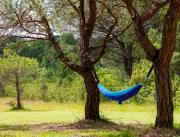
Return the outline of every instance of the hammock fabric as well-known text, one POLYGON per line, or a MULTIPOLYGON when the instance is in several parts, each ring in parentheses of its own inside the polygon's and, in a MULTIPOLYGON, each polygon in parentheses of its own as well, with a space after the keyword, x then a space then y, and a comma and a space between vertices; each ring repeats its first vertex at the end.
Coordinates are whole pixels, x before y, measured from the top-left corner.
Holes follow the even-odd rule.
POLYGON ((122 101, 126 100, 130 98, 139 92, 142 87, 142 84, 140 83, 136 85, 127 89, 122 90, 113 92, 111 91, 110 91, 101 84, 98 84, 99 91, 105 96, 110 99, 113 100, 118 101, 120 105, 122 102, 122 101))
MULTIPOLYGON (((98 86, 99 90, 103 95, 112 100, 118 101, 121 105, 122 101, 123 101, 128 99, 132 97, 138 93, 142 87, 144 85, 141 83, 137 84, 127 89, 122 90, 113 92, 104 87, 102 84, 100 84, 98 80, 97 80, 95 76, 94 76, 97 82, 98 83, 99 83, 98 86)), ((152 61, 153 62, 151 67, 145 78, 145 80, 149 77, 153 69, 154 63, 159 54, 159 50, 158 49, 155 53, 155 54, 152 61)))

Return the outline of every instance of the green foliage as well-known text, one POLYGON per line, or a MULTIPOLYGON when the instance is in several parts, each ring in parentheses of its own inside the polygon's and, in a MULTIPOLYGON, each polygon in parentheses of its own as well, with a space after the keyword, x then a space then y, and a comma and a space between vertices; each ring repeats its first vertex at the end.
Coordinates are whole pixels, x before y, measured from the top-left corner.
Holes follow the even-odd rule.
MULTIPOLYGON (((0 57, 0 65, 1 63, 0 70, 0 82, 3 83, 10 85, 12 85, 10 86, 8 86, 8 90, 7 90, 7 85, 5 88, 5 92, 6 90, 9 91, 10 88, 14 90, 15 90, 12 86, 14 86, 18 83, 22 94, 23 92, 23 84, 24 84, 33 80, 37 76, 39 69, 38 62, 34 59, 23 57, 20 56, 16 54, 13 50, 7 49, 8 50, 4 50, 4 55, 1 59, 0 57), (18 82, 17 80, 18 77, 18 82)), ((12 94, 7 92, 8 96, 9 95, 12 94)), ((15 96, 14 93, 13 96, 15 96)))
MULTIPOLYGON (((123 89, 127 86, 126 81, 127 83, 126 79, 127 80, 124 75, 123 73, 119 72, 117 68, 109 67, 107 68, 98 68, 97 70, 97 74, 99 78, 100 82, 101 83, 109 89, 113 91, 117 91, 118 90, 123 89)), ((108 100, 107 98, 102 95, 101 94, 101 99, 104 100, 108 100)))
POLYGON ((173 95, 174 103, 175 107, 179 107, 180 105, 180 77, 177 75, 175 75, 172 81, 173 91, 174 97, 173 95))
POLYGON ((47 101, 47 97, 46 99, 47 94, 46 96, 48 90, 48 86, 46 80, 47 69, 43 68, 42 68, 40 72, 40 80, 39 78, 40 84, 40 91, 42 100, 47 101))
POLYGON ((67 45, 65 44, 70 45, 76 45, 77 43, 77 42, 74 37, 71 33, 67 33, 60 36, 60 43, 64 45, 67 45))
MULTIPOLYGON (((53 101, 58 102, 74 102, 84 100, 86 95, 85 88, 81 77, 76 74, 77 75, 72 75, 74 76, 73 80, 69 80, 69 77, 65 78, 59 84, 59 81, 52 83, 48 82, 46 77, 43 77, 43 81, 41 78, 33 81, 31 83, 27 84, 24 86, 24 90, 26 91, 23 96, 23 99, 37 100, 41 100, 49 102, 53 101)), ((9 94, 7 95, 11 96, 15 96, 14 89, 14 87, 6 86, 6 90, 7 90, 9 94)))
MULTIPOLYGON (((49 68, 43 68, 39 69, 40 72, 37 78, 24 86, 24 90, 26 91, 23 95, 23 99, 26 99, 37 100, 41 99, 45 101, 67 102, 71 102, 83 100, 86 98, 86 94, 84 84, 82 79, 78 74, 74 73, 70 70, 64 65, 60 64, 59 68, 56 71, 58 75, 49 75, 49 68)), ((133 65, 135 66, 134 67, 132 76, 130 80, 125 78, 123 73, 119 70, 117 68, 111 67, 106 67, 98 66, 97 70, 97 74, 101 83, 103 84, 109 89, 114 91, 127 88, 134 85, 135 84, 143 81, 145 77, 151 66, 151 63, 146 60, 142 60, 133 65)), ((153 72, 149 78, 144 84, 145 85, 137 95, 128 101, 129 102, 142 103, 150 103, 154 102, 155 88, 155 87, 153 72)), ((180 101, 178 99, 180 91, 179 88, 179 76, 177 75, 174 79, 172 83, 173 83, 173 91, 176 91, 176 95, 174 98, 176 107, 177 106, 178 106, 180 101)), ((13 86, 5 86, 6 91, 8 92, 8 96, 15 96, 14 90, 15 90, 13 86)), ((108 100, 103 96, 100 98, 103 100, 108 100)))
MULTIPOLYGON (((139 83, 143 81, 151 66, 152 65, 150 61, 149 63, 148 61, 144 59, 142 60, 138 63, 134 65, 134 67, 132 75, 130 80, 130 84, 137 83, 139 83)), ((151 80, 152 82, 152 74, 148 80, 151 80)))
POLYGON ((173 74, 180 75, 180 52, 174 52, 173 58, 171 64, 171 74, 173 74))
POLYGON ((16 54, 14 51, 10 50, 4 50, 4 57, 2 58, 0 58, 0 62, 1 66, 0 69, 1 79, 10 82, 15 81, 15 76, 18 75, 20 79, 21 82, 28 80, 27 77, 30 76, 35 76, 37 74, 38 70, 38 62, 34 59, 33 59, 22 57, 16 54))
POLYGON ((147 102, 145 103, 152 102, 154 101, 153 96, 155 89, 154 76, 152 71, 152 73, 148 79, 145 78, 152 64, 146 60, 141 60, 139 63, 134 66, 134 68, 132 76, 129 82, 129 85, 132 85, 136 83, 141 83, 142 81, 144 85, 143 87, 140 91, 136 96, 132 98, 132 101, 134 101, 138 103, 147 102))
POLYGON ((97 70, 97 74, 98 74, 100 82, 107 87, 112 90, 118 90, 121 86, 124 80, 125 79, 120 79, 122 76, 122 74, 118 72, 119 71, 115 68, 111 67, 107 68, 100 68, 97 70))
MULTIPOLYGON (((47 70, 47 72, 46 76, 48 81, 54 83, 52 82, 56 82, 58 76, 61 77, 62 75, 66 75, 65 76, 72 73, 71 70, 67 69, 67 67, 57 59, 56 54, 54 51, 47 42, 43 41, 36 41, 23 46, 21 51, 18 53, 22 56, 33 58, 36 58, 39 63, 40 68, 44 68, 44 66, 47 70)), ((75 55, 76 50, 74 46, 74 45, 76 42, 72 35, 73 34, 65 34, 60 37, 57 37, 62 45, 61 45, 65 53, 69 58, 75 62, 78 62, 76 54, 75 55)))
POLYGON ((156 48, 160 49, 161 46, 160 45, 162 37, 162 35, 158 30, 151 28, 148 33, 149 38, 153 43, 153 44, 156 48))
MULTIPOLYGON (((36 100, 41 99, 45 101, 68 102, 76 101, 85 99, 86 95, 85 89, 83 81, 80 76, 74 73, 68 68, 58 60, 56 59, 56 55, 54 51, 49 47, 49 43, 44 41, 36 41, 22 46, 21 51, 18 52, 19 55, 12 53, 12 51, 5 51, 5 55, 0 58, 0 61, 5 60, 9 56, 11 56, 11 62, 17 57, 25 59, 33 58, 37 59, 38 62, 41 69, 38 68, 30 69, 34 71, 34 70, 38 69, 39 75, 38 73, 38 78, 34 79, 37 76, 31 77, 29 73, 28 76, 20 78, 24 81, 29 83, 24 86, 24 90, 29 92, 23 92, 23 99, 29 99, 36 100), (25 56, 21 57, 18 55, 25 56)), ((99 77, 101 83, 105 85, 109 89, 114 91, 130 87, 131 86, 144 80, 144 78, 148 71, 151 66, 151 63, 145 60, 140 60, 140 58, 144 57, 142 50, 138 48, 136 41, 134 44, 133 53, 136 58, 135 62, 133 66, 133 73, 131 79, 129 80, 125 78, 124 73, 121 68, 109 67, 109 62, 103 59, 103 66, 100 62, 97 66, 97 73, 99 77)), ((150 78, 144 83, 145 85, 139 93, 135 97, 127 102, 134 102, 138 103, 147 102, 154 102, 155 88, 153 73, 152 73, 150 78)), ((179 56, 180 51, 178 46, 174 54, 173 59, 171 65, 171 75, 172 79, 173 89, 177 96, 174 97, 175 105, 178 105, 180 101, 178 99, 179 91, 179 78, 180 72, 179 68, 180 64, 180 60, 179 56)), ((77 50, 74 45, 77 43, 72 34, 68 33, 56 37, 62 45, 62 47, 68 57, 75 62, 78 63, 78 59, 76 54, 77 50)), ((161 38, 162 37, 158 29, 149 29, 148 35, 150 39, 157 48, 160 48, 161 38)), ((4 85, 4 79, 1 85, 6 91, 8 96, 15 96, 14 87, 9 85, 4 85)), ((8 42, 4 42, 9 44, 7 45, 12 45, 14 42, 21 41, 14 38, 8 42)), ((97 39, 92 39, 92 45, 97 44, 97 39)), ((128 39, 128 36, 122 39, 126 42, 132 41, 128 39)), ((14 69, 17 64, 13 65, 9 63, 8 67, 13 66, 14 69)), ((179 41, 179 34, 177 37, 177 44, 179 41)), ((106 98, 102 96, 102 100, 108 100, 106 98)), ((6 67, 0 67, 2 72, 2 68, 6 67)), ((25 63, 19 63, 24 65, 25 63)), ((29 66, 31 63, 30 64, 25 66, 29 66)), ((32 72, 28 71, 26 72, 32 72)))
POLYGON ((47 72, 48 71, 46 76, 50 78, 51 77, 53 81, 53 77, 50 76, 58 75, 58 70, 60 66, 60 64, 59 60, 56 59, 56 55, 54 51, 50 48, 48 43, 43 41, 37 41, 35 42, 27 44, 29 45, 24 45, 22 48, 22 49, 19 54, 22 56, 33 58, 36 58, 39 63, 39 65, 42 69, 43 67, 47 68, 47 72))
POLYGON ((74 74, 74 76, 73 81, 71 78, 67 77, 63 80, 61 85, 60 86, 58 82, 58 84, 56 88, 57 88, 54 96, 53 97, 55 101, 60 102, 73 102, 83 100, 85 99, 85 95, 86 95, 84 84, 82 79, 78 74, 74 74))
POLYGON ((135 134, 133 132, 129 131, 123 131, 121 132, 117 133, 119 134, 110 134, 106 136, 108 137, 135 137, 135 134))

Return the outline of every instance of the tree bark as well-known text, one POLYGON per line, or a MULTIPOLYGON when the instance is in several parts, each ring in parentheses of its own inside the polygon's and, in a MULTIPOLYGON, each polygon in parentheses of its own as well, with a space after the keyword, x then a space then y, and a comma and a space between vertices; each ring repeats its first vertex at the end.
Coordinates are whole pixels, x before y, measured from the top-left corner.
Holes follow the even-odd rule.
POLYGON ((19 82, 19 77, 17 73, 16 76, 16 84, 15 82, 16 88, 16 99, 17 103, 16 107, 17 109, 21 109, 22 108, 21 99, 21 92, 19 82))
POLYGON ((172 93, 172 89, 169 74, 169 68, 172 57, 175 49, 176 41, 176 32, 179 19, 180 15, 180 1, 178 0, 163 1, 159 3, 153 4, 149 10, 144 14, 140 16, 138 12, 133 5, 133 2, 128 0, 129 1, 123 0, 125 3, 134 23, 137 37, 148 58, 148 59, 152 61, 155 54, 157 50, 147 36, 144 30, 144 25, 145 21, 146 21, 154 16, 161 8, 162 7, 169 3, 169 7, 164 19, 163 25, 162 46, 160 50, 159 56, 156 60, 154 65, 155 71, 156 82, 157 102, 157 114, 156 118, 155 127, 162 128, 166 127, 167 128, 172 128, 173 126, 173 106, 172 93))
POLYGON ((169 75, 169 67, 163 67, 159 65, 161 63, 157 62, 154 66, 155 70, 155 79, 156 87, 157 105, 157 113, 156 118, 155 127, 162 128, 162 127, 167 128, 172 128, 173 126, 173 101, 172 97, 173 95, 170 78, 169 75))
POLYGON ((71 0, 67 0, 72 7, 78 14, 79 18, 79 26, 80 34, 79 53, 80 65, 71 62, 63 52, 58 42, 55 37, 48 21, 46 17, 42 17, 42 20, 45 26, 47 34, 48 34, 48 39, 58 55, 58 58, 67 66, 72 70, 76 72, 81 75, 84 79, 85 84, 87 92, 87 99, 85 107, 85 119, 99 120, 100 118, 99 112, 100 94, 97 85, 96 79, 94 75, 95 75, 94 64, 97 63, 104 54, 107 47, 107 44, 112 32, 114 28, 117 23, 117 19, 109 8, 103 4, 108 11, 108 12, 112 17, 113 24, 110 26, 104 39, 101 45, 101 49, 97 57, 92 59, 90 47, 90 42, 95 26, 97 18, 97 1, 95 0, 88 0, 87 3, 83 0, 79 0, 79 4, 78 8, 71 0), (89 10, 87 15, 86 13, 86 8, 87 8, 85 4, 87 4, 89 10))
POLYGON ((95 74, 92 73, 94 73, 93 70, 88 70, 90 71, 86 71, 83 75, 84 80, 87 92, 87 97, 85 107, 85 119, 98 120, 100 120, 99 110, 100 96, 99 90, 97 86, 97 82, 95 78, 95 74))
POLYGON ((118 46, 121 52, 120 55, 123 61, 122 63, 123 63, 124 68, 126 76, 130 78, 132 74, 133 60, 133 56, 132 51, 133 53, 132 48, 133 50, 133 45, 132 43, 128 44, 125 44, 121 39, 120 41, 117 37, 116 39, 117 44, 118 42, 118 46))
POLYGON ((171 0, 170 3, 169 8, 165 17, 163 29, 162 46, 159 57, 157 60, 157 63, 155 63, 155 69, 156 83, 157 103, 157 114, 156 118, 155 127, 161 128, 165 127, 166 128, 173 128, 173 95, 171 83, 169 75, 170 69, 170 64, 175 49, 176 41, 176 33, 178 22, 180 15, 180 1, 178 0, 171 0))
POLYGON ((132 49, 132 45, 127 45, 125 50, 126 50, 125 54, 124 52, 125 56, 123 56, 124 64, 123 62, 124 66, 124 67, 126 75, 127 76, 130 78, 132 74, 133 60, 132 49))

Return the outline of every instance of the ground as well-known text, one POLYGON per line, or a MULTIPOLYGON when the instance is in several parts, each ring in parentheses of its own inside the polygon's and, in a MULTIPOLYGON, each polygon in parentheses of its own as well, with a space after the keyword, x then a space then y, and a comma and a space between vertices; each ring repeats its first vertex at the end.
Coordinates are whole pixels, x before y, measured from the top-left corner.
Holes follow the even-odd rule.
POLYGON ((7 137, 80 137, 84 136, 93 137, 132 137, 136 136, 153 137, 166 137, 180 136, 180 108, 175 108, 175 129, 171 130, 165 130, 153 129, 152 127, 155 117, 155 112, 156 110, 153 104, 146 104, 142 105, 134 104, 126 104, 120 105, 115 102, 105 102, 100 104, 101 117, 105 120, 97 122, 87 120, 83 120, 83 102, 69 103, 47 103, 40 101, 23 101, 23 103, 25 110, 18 111, 16 110, 11 110, 7 103, 13 98, 0 98, 0 136, 7 137))

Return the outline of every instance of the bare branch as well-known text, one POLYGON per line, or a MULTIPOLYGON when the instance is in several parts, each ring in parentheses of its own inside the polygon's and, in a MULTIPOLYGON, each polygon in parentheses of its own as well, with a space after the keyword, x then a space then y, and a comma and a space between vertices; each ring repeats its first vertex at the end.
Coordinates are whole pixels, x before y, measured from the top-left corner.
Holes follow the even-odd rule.
POLYGON ((29 36, 25 35, 27 36, 15 35, 9 35, 11 34, 4 36, 1 35, 0 38, 6 38, 15 37, 25 39, 29 39, 42 40, 48 40, 48 39, 44 37, 33 36, 29 36))
POLYGON ((112 38, 111 38, 107 41, 111 41, 118 38, 118 37, 122 35, 129 29, 132 24, 132 22, 130 23, 121 31, 116 34, 112 34, 112 38))
POLYGON ((77 6, 75 5, 76 1, 75 3, 70 0, 68 0, 69 3, 74 10, 79 14, 79 10, 77 6))
POLYGON ((152 3, 151 9, 150 7, 144 15, 140 15, 142 16, 140 17, 143 22, 144 22, 151 18, 155 15, 156 15, 159 10, 164 6, 168 4, 168 1, 166 0, 167 1, 158 2, 160 3, 157 2, 153 4, 152 3))
MULTIPOLYGON (((21 28, 28 33, 31 34, 37 35, 41 35, 46 37, 48 35, 46 35, 42 33, 38 33, 32 32, 26 28, 24 26, 21 20, 26 12, 28 10, 25 10, 20 17, 16 11, 14 11, 14 12, 18 20, 17 20, 19 23, 21 28)), ((31 22, 33 22, 32 20, 31 22)))
POLYGON ((132 0, 124 0, 122 1, 126 4, 129 14, 130 14, 133 21, 136 34, 137 37, 139 41, 141 46, 145 52, 147 56, 148 59, 151 60, 152 60, 157 50, 153 45, 146 34, 144 28, 143 23, 144 23, 141 18, 141 17, 138 12, 133 5, 132 0))
POLYGON ((85 27, 86 21, 85 17, 84 4, 84 0, 80 0, 79 10, 80 18, 80 25, 85 27))
POLYGON ((108 31, 106 35, 104 40, 103 41, 103 42, 100 47, 102 47, 100 51, 98 56, 97 57, 97 58, 92 61, 94 64, 103 56, 107 47, 107 44, 110 36, 113 30, 117 24, 118 20, 117 21, 118 18, 113 14, 111 9, 106 5, 104 3, 100 3, 104 5, 103 6, 107 9, 109 14, 112 16, 113 20, 114 20, 112 25, 110 26, 108 31))
POLYGON ((100 1, 98 2, 100 3, 107 9, 108 13, 112 16, 113 20, 113 24, 109 27, 108 31, 101 45, 99 46, 101 49, 97 57, 95 57, 97 58, 93 60, 92 63, 95 64, 105 53, 106 47, 107 49, 107 44, 109 40, 109 38, 113 30, 117 24, 117 17, 113 14, 112 9, 111 9, 104 3, 100 1))
POLYGON ((92 35, 95 25, 96 19, 96 9, 97 11, 96 6, 96 0, 90 0, 88 1, 89 3, 89 17, 87 22, 88 34, 89 36, 92 35))
POLYGON ((53 48, 54 48, 58 55, 58 58, 71 69, 79 73, 80 74, 81 74, 80 72, 84 69, 80 66, 71 62, 69 59, 70 58, 67 58, 61 49, 58 42, 57 41, 52 31, 48 21, 46 18, 47 17, 42 17, 42 19, 45 25, 46 30, 48 35, 48 39, 50 42, 53 48))

